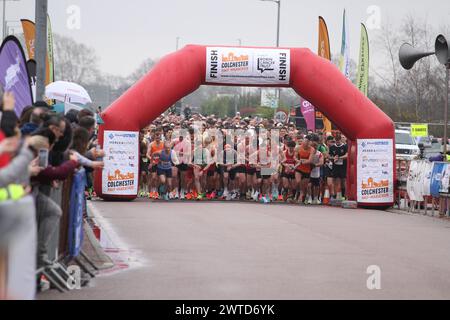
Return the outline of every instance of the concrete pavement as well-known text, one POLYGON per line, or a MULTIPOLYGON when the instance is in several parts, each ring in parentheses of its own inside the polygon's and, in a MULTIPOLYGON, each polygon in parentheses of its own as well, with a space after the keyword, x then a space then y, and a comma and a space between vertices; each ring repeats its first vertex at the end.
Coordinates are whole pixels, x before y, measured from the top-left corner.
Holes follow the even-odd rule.
POLYGON ((233 203, 151 202, 140 200, 130 203, 94 202, 94 206, 130 248, 141 253, 144 265, 131 270, 97 278, 92 287, 64 294, 53 291, 41 294, 38 299, 393 299, 450 299, 450 221, 435 218, 368 210, 349 210, 325 207, 303 207, 291 205, 265 205, 249 203, 233 203), (365 272, 371 264, 381 268, 381 290, 368 290, 366 284, 369 275, 365 272))

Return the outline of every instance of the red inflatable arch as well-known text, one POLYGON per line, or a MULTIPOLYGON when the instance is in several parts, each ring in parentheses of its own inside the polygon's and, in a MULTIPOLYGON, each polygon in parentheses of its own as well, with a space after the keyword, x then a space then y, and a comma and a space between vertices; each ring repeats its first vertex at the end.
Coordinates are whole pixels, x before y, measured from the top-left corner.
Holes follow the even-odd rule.
MULTIPOLYGON (((391 119, 366 97, 330 62, 303 48, 285 49, 290 52, 290 74, 289 83, 278 85, 251 85, 261 87, 267 86, 274 87, 291 87, 300 95, 309 101, 338 127, 347 137, 349 141, 349 153, 347 187, 349 198, 357 201, 357 139, 390 139, 394 150, 394 125, 391 119)), ((103 145, 104 131, 138 131, 146 126, 177 101, 195 91, 202 85, 227 85, 223 83, 206 82, 207 54, 208 46, 188 45, 183 49, 165 57, 144 77, 112 104, 101 116, 105 124, 100 127, 99 136, 100 145, 103 145)), ((137 195, 115 196, 104 194, 102 190, 102 173, 98 172, 95 179, 95 188, 98 195, 107 200, 134 200, 137 195)), ((389 206, 393 203, 393 199, 382 203, 373 202, 359 203, 376 206, 389 206)), ((393 157, 387 158, 392 179, 395 179, 393 157)), ((246 85, 241 83, 233 83, 228 85, 241 86, 246 85)), ((250 48, 265 50, 269 49, 282 50, 273 48, 250 48)))

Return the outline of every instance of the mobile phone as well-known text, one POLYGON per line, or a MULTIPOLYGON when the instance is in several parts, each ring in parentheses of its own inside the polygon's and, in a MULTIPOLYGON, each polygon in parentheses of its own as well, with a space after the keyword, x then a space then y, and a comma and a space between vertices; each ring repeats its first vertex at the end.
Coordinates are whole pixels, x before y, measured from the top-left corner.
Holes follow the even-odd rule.
POLYGON ((48 166, 48 161, 49 151, 46 149, 40 149, 39 152, 39 167, 43 168, 47 168, 48 166))

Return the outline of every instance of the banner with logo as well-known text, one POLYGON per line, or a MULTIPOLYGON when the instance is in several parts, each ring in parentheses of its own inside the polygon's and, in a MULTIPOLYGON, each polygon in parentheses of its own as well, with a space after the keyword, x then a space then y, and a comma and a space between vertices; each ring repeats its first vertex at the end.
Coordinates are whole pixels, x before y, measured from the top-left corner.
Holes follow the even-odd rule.
POLYGON ((346 77, 348 80, 350 77, 350 48, 348 24, 348 21, 346 17, 346 11, 344 8, 343 19, 343 25, 342 38, 341 51, 339 59, 339 67, 346 77))
MULTIPOLYGON (((329 36, 328 29, 325 21, 323 17, 319 16, 319 37, 318 54, 319 56, 328 60, 331 60, 331 54, 329 36)), ((327 132, 331 133, 332 131, 332 125, 330 121, 326 117, 322 115, 322 118, 324 126, 324 131, 327 132)))
POLYGON ((393 178, 394 169, 393 165, 394 161, 393 143, 393 139, 358 139, 357 142, 358 155, 357 160, 357 201, 362 204, 383 203, 392 203, 394 200, 394 183, 393 178))
POLYGON ((366 96, 368 96, 368 90, 369 68, 369 43, 367 30, 364 24, 361 24, 361 33, 360 46, 359 61, 357 75, 357 86, 360 91, 366 96))
MULTIPOLYGON (((35 41, 36 34, 35 23, 31 21, 26 19, 22 19, 21 21, 24 34, 25 41, 29 60, 35 60, 35 41)), ((50 72, 49 53, 47 50, 46 65, 46 79, 45 84, 47 85, 53 81, 51 81, 50 72)), ((51 38, 52 45, 51 48, 53 50, 53 35, 51 38)), ((53 51, 52 55, 53 57, 53 51)))
POLYGON ((24 34, 25 42, 28 55, 28 59, 35 59, 35 26, 34 22, 31 21, 26 19, 22 19, 21 21, 24 34))
POLYGON ((23 109, 27 106, 32 105, 33 101, 33 98, 25 56, 25 55, 18 39, 13 36, 8 36, 3 42, 0 51, 0 84, 5 92, 12 92, 14 95, 16 104, 15 111, 18 117, 21 115, 23 109))
POLYGON ((439 197, 441 192, 446 193, 448 192, 449 179, 450 169, 448 163, 440 162, 435 162, 431 176, 430 188, 430 192, 433 197, 439 197))
POLYGON ((315 132, 315 110, 313 105, 305 99, 301 98, 301 111, 307 125, 307 130, 311 130, 311 131, 315 132))
POLYGON ((54 49, 53 36, 51 23, 49 15, 47 15, 47 58, 48 64, 47 68, 48 74, 48 84, 54 82, 54 49))
POLYGON ((409 170, 408 174, 407 185, 407 190, 409 199, 415 201, 424 201, 424 196, 431 192, 429 192, 431 180, 429 180, 428 187, 426 185, 427 176, 429 175, 431 179, 431 171, 430 162, 422 160, 417 161, 411 161, 409 170))
POLYGON ((428 137, 428 124, 411 124, 411 136, 414 137, 428 137))
POLYGON ((206 74, 205 78, 207 83, 222 84, 261 85, 289 85, 290 81, 290 49, 271 49, 247 48, 207 47, 207 55, 206 59, 207 63, 206 74))
POLYGON ((86 173, 84 167, 75 174, 73 178, 72 187, 70 195, 69 217, 68 240, 68 244, 69 254, 71 257, 75 257, 79 256, 82 248, 83 238, 83 215, 85 211, 86 205, 85 195, 84 194, 86 186, 86 173))
POLYGON ((106 154, 104 160, 104 167, 102 175, 102 192, 106 195, 137 195, 138 191, 139 165, 139 132, 117 131, 104 131, 104 143, 103 148, 106 154))

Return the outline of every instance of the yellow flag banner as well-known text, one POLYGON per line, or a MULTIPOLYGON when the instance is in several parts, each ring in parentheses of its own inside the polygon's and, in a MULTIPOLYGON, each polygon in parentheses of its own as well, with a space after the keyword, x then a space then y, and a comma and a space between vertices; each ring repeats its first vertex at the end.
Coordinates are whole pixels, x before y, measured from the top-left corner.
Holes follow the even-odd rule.
MULTIPOLYGON (((325 21, 323 17, 319 16, 319 36, 318 55, 328 60, 331 60, 331 54, 329 38, 328 29, 325 21)), ((324 127, 325 132, 332 132, 332 125, 329 119, 322 115, 322 116, 324 127)))
POLYGON ((428 137, 428 124, 411 124, 411 133, 412 137, 428 137))
MULTIPOLYGON (((35 23, 31 21, 26 19, 22 19, 21 21, 23 30, 24 31, 24 35, 28 56, 28 60, 35 60, 35 40, 36 36, 35 23)), ((48 59, 48 55, 47 53, 46 62, 46 80, 45 82, 47 86, 50 82, 51 84, 50 69, 50 65, 48 59)))

